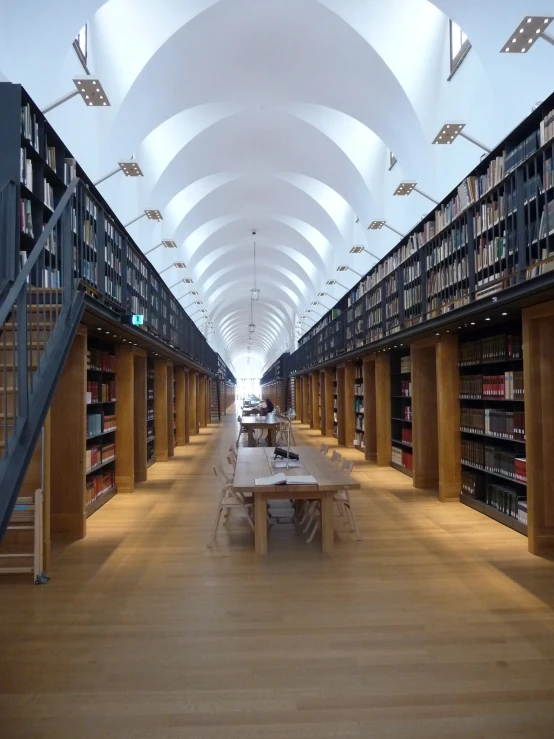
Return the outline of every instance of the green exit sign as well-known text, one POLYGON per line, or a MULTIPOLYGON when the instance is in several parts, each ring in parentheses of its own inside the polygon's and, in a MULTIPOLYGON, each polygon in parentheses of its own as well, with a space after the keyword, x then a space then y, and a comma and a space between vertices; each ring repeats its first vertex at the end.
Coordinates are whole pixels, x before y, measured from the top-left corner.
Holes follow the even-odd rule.
POLYGON ((131 321, 132 325, 143 325, 144 321, 144 315, 134 314, 131 317, 131 321))

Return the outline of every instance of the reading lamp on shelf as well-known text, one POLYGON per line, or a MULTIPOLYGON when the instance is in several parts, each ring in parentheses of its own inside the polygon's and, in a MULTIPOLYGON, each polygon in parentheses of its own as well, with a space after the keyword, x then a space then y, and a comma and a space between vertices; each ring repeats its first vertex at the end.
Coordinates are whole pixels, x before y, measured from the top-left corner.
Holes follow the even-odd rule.
POLYGON ((487 153, 491 153, 491 149, 470 136, 464 132, 465 124, 459 123, 446 123, 441 129, 435 138, 432 143, 435 145, 451 145, 460 136, 483 150, 487 153))
MULTIPOLYGON (((318 295, 319 298, 328 297, 330 297, 332 301, 336 302, 336 300, 333 296, 326 292, 319 292, 318 295)), ((326 306, 323 307, 325 307, 329 310, 330 309, 326 306)), ((323 304, 321 303, 321 305, 325 305, 323 304)))
POLYGON ((178 269, 183 269, 187 268, 184 262, 174 262, 159 272, 158 274, 161 275, 170 269, 174 267, 178 269))
POLYGON ((314 301, 310 304, 313 306, 319 306, 323 307, 326 311, 330 310, 326 305, 319 301, 314 301))
MULTIPOLYGON (((172 290, 178 285, 179 285, 185 281, 183 279, 179 279, 177 282, 167 288, 171 290, 172 290)), ((175 263, 176 265, 182 263, 175 263)), ((193 293, 197 295, 199 293, 193 293)), ((191 293, 186 293, 189 294, 193 294, 191 293)))
POLYGON ((87 107, 109 107, 110 103, 106 94, 100 82, 97 77, 84 75, 73 79, 75 89, 46 106, 41 112, 45 114, 68 101, 74 97, 80 95, 87 107))
POLYGON ((365 247, 360 245, 356 245, 358 246, 353 246, 350 251, 351 254, 359 254, 363 252, 365 252, 366 253, 377 261, 379 261, 379 257, 378 257, 372 253, 365 249, 365 247))
MULTIPOLYGON (((349 266, 347 265, 341 265, 337 267, 337 272, 342 272, 351 271, 361 278, 364 276, 349 266)), ((349 289, 351 288, 347 288, 345 289, 349 289)))
POLYGON ((144 252, 145 256, 151 253, 160 247, 163 246, 166 248, 171 248, 169 249, 177 248, 177 245, 175 241, 171 240, 162 240, 160 243, 148 250, 144 252))
POLYGON ((179 301, 185 297, 189 295, 194 296, 192 297, 197 297, 199 293, 196 291, 193 290, 186 293, 185 293, 177 298, 177 301, 179 301))
POLYGON ((349 290, 349 288, 345 286, 341 283, 336 280, 332 279, 331 279, 326 282, 327 287, 328 286, 332 286, 337 285, 345 290, 349 290))
POLYGON ((162 221, 163 217, 160 211, 156 209, 145 209, 142 214, 133 219, 126 224, 124 224, 124 227, 127 228, 132 224, 146 216, 149 220, 158 221, 162 221))
POLYGON ((525 53, 530 50, 537 40, 542 39, 554 46, 554 38, 545 32, 554 18, 549 16, 526 16, 518 26, 514 32, 500 50, 501 53, 525 53))
POLYGON ((197 313, 201 313, 203 314, 207 313, 207 310, 203 308, 201 309, 199 309, 193 313, 188 316, 192 319, 197 313))
POLYGON ((414 191, 426 198, 432 202, 436 205, 440 204, 436 200, 431 197, 417 188, 417 183, 413 182, 401 182, 398 186, 392 195, 399 196, 408 196, 414 191))
POLYGON ((404 237, 405 235, 394 228, 387 224, 386 220, 373 220, 368 227, 368 230, 380 230, 385 227, 399 235, 399 236, 404 237))
POLYGON ((139 165, 133 159, 129 160, 118 162, 118 167, 108 173, 92 184, 97 186, 108 179, 120 172, 124 173, 126 177, 142 177, 143 173, 139 165))
POLYGON ((202 304, 202 300, 196 300, 194 301, 184 308, 185 312, 187 310, 194 305, 200 305, 202 304))
POLYGON ((311 308, 307 310, 307 313, 312 313, 319 317, 319 318, 323 318, 323 315, 325 314, 319 313, 319 312, 311 308))

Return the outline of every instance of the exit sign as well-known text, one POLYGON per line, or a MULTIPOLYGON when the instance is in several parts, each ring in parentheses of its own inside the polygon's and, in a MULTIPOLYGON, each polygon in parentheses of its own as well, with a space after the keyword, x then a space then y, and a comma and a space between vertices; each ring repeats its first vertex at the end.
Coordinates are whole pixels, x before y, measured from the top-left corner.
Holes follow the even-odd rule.
POLYGON ((144 321, 144 316, 139 314, 133 314, 131 317, 131 324, 134 325, 143 325, 144 321))

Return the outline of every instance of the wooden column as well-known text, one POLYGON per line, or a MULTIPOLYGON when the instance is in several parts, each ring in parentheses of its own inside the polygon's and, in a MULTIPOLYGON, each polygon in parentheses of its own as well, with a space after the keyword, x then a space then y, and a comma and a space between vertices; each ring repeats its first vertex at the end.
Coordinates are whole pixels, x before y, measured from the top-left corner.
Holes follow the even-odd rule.
POLYGON ((458 501, 461 489, 461 447, 460 424, 459 381, 458 356, 458 337, 454 335, 441 337, 437 345, 436 354, 437 402, 439 475, 439 499, 444 502, 451 500, 458 501))
POLYGON ((356 366, 350 363, 345 365, 344 380, 344 423, 345 447, 350 448, 354 447, 355 429, 355 413, 354 406, 356 366))
POLYGON ((323 385, 322 390, 322 408, 323 412, 322 421, 322 434, 326 436, 332 436, 334 428, 334 392, 333 388, 334 374, 334 370, 327 367, 322 374, 323 385))
POLYGON ((195 435, 198 433, 197 420, 197 379, 198 373, 195 371, 189 371, 189 378, 189 435, 195 435))
POLYGON ((337 439, 339 445, 345 446, 346 433, 345 432, 345 366, 343 365, 337 368, 337 439))
POLYGON ((363 367, 364 409, 364 428, 365 456, 366 460, 373 462, 377 462, 377 406, 375 356, 371 355, 373 356, 364 358, 363 367))
MULTIPOLYGON (((135 426, 134 409, 135 393, 134 366, 135 358, 131 344, 122 344, 115 346, 116 389, 116 412, 117 426, 115 434, 116 451, 115 472, 115 480, 118 493, 132 493, 135 486, 135 443, 134 438, 135 426)), ((143 425, 146 429, 146 419, 143 425)))
POLYGON ((176 442, 177 446, 182 446, 186 444, 186 393, 185 368, 182 366, 175 366, 174 370, 176 401, 176 442))
POLYGON ((206 413, 206 378, 204 375, 200 375, 198 379, 198 410, 199 414, 198 421, 200 428, 205 428, 207 424, 206 413))
POLYGON ((303 424, 309 424, 309 390, 308 375, 302 375, 302 415, 301 420, 303 424))
POLYGON ((530 552, 537 555, 551 554, 554 550, 554 455, 553 450, 554 426, 554 300, 523 309, 523 344, 526 444, 528 520, 528 544, 530 552))
POLYGON ((168 445, 168 457, 174 457, 174 449, 175 445, 174 428, 175 424, 174 413, 174 398, 173 375, 173 362, 168 361, 166 365, 167 379, 167 423, 168 445))
POLYGON ((146 353, 141 350, 139 351, 135 346, 134 351, 134 472, 135 484, 146 481, 147 477, 147 368, 147 362, 146 353))
POLYGON ((411 345, 412 418, 412 436, 414 469, 413 474, 413 483, 416 488, 437 488, 439 479, 437 401, 436 350, 434 343, 423 340, 411 345))
POLYGON ((208 375, 206 378, 206 425, 209 425, 211 422, 211 379, 208 375))
POLYGON ((189 416, 190 404, 190 374, 188 369, 185 369, 185 373, 184 380, 185 378, 184 413, 184 435, 185 443, 189 443, 190 439, 190 420, 189 416))
POLYGON ((320 430, 320 410, 319 406, 320 390, 320 373, 318 371, 311 374, 311 388, 312 392, 311 413, 311 428, 320 430))
POLYGON ((390 357, 387 353, 383 352, 377 354, 375 361, 375 413, 376 417, 375 426, 376 430, 377 464, 380 466, 389 466, 391 462, 391 397, 390 357))
POLYGON ((300 376, 296 376, 294 380, 295 384, 295 409, 297 420, 302 421, 303 407, 303 378, 300 376))
POLYGON ((86 328, 80 327, 75 337, 54 395, 50 411, 51 420, 51 530, 53 537, 72 539, 84 538, 86 531, 86 507, 85 486, 86 464, 86 405, 87 357, 87 337, 86 328))
POLYGON ((154 362, 154 402, 155 430, 154 451, 155 449, 156 462, 164 462, 168 460, 168 384, 168 376, 166 359, 156 358, 154 362))

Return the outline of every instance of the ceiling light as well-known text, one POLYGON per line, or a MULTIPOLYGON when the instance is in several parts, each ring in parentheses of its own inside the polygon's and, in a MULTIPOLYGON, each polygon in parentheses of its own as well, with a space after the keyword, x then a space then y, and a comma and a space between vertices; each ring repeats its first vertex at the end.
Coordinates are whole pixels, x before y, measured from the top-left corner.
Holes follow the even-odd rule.
POLYGON ((252 288, 254 289, 251 289, 251 299, 255 301, 259 300, 260 290, 256 288, 252 288))
POLYGON ((159 221, 163 220, 162 214, 161 214, 160 210, 154 209, 145 209, 144 212, 147 218, 151 220, 159 221))
POLYGON ((504 44, 500 53, 525 53, 538 39, 542 37, 550 43, 554 43, 550 37, 545 34, 547 28, 554 18, 551 16, 526 16, 518 26, 514 33, 510 37, 509 41, 504 44), (516 42, 516 37, 528 45, 523 47, 512 46, 516 42))
POLYGON ((102 331, 102 328, 101 327, 97 327, 97 328, 98 331, 102 331))
POLYGON ((74 78, 73 81, 78 92, 87 105, 96 107, 109 106, 110 104, 106 94, 97 77, 85 77, 74 78))
POLYGON ((507 314, 507 312, 503 312, 502 315, 502 316, 506 316, 507 314))
POLYGON ((432 143, 439 145, 446 145, 451 143, 461 133, 465 126, 465 124, 457 123, 450 123, 443 126, 435 138, 432 143))
POLYGON ((122 161, 118 162, 120 168, 126 176, 131 177, 142 177, 143 173, 139 165, 133 160, 126 161, 122 161))
POLYGON ((410 194, 416 187, 417 183, 413 182, 401 182, 398 186, 392 195, 399 196, 405 196, 410 194))
POLYGON ((475 325, 475 322, 471 322, 470 325, 475 325))
POLYGON ((252 323, 249 323, 248 328, 250 333, 254 333, 255 331, 255 325, 252 321, 252 323))
POLYGON ((485 321, 490 321, 491 320, 488 316, 487 318, 486 316, 485 321))
POLYGON ((385 220, 373 220, 368 227, 368 230, 377 230, 381 229, 385 226, 386 222, 385 220))

